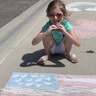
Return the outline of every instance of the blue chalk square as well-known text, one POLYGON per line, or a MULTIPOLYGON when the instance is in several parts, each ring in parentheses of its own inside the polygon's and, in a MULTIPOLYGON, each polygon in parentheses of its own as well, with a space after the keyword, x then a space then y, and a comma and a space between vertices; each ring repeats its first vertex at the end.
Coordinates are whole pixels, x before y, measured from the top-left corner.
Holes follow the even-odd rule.
POLYGON ((53 74, 38 73, 28 73, 14 72, 11 77, 8 83, 9 86, 16 87, 20 87, 31 88, 35 88, 38 89, 36 88, 45 89, 57 89, 58 87, 57 75, 53 74))

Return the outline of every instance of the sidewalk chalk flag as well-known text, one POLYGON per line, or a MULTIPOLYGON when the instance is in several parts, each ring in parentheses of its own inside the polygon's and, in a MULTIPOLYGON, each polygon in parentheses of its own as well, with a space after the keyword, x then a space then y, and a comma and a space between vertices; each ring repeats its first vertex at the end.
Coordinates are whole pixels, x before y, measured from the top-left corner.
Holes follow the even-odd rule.
POLYGON ((26 73, 14 72, 7 84, 3 90, 1 94, 1 96, 96 96, 96 75, 62 75, 56 74, 34 73, 26 73))

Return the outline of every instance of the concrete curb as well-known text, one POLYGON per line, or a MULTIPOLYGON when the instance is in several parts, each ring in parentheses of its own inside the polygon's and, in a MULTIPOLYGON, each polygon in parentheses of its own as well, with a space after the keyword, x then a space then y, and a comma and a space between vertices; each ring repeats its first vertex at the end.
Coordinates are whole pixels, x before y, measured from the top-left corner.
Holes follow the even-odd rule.
POLYGON ((47 0, 40 0, 40 1, 33 5, 27 10, 17 17, 10 22, 0 29, 0 54, 1 52, 0 59, 0 65, 7 57, 18 45, 32 30, 34 26, 35 27, 38 22, 39 24, 39 22, 43 16, 46 16, 42 14, 45 9, 45 8, 49 1, 47 0))

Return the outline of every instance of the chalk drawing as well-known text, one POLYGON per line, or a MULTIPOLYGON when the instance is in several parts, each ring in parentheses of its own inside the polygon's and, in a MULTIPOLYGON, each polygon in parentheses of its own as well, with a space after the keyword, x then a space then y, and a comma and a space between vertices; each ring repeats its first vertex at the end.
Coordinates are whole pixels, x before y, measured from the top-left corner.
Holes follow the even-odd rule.
POLYGON ((92 2, 73 2, 75 3, 71 3, 66 5, 66 9, 69 11, 76 11, 74 12, 79 11, 83 11, 81 10, 83 9, 77 8, 81 6, 85 6, 89 7, 83 10, 87 11, 96 11, 96 3, 92 2))
MULTIPOLYGON (((42 73, 44 74, 39 73, 15 73, 15 75, 14 73, 10 79, 13 84, 11 85, 9 84, 4 88, 0 96, 96 96, 96 75, 85 76, 83 75, 64 75, 52 74, 48 74, 42 73), (35 90, 33 87, 29 87, 25 85, 30 82, 31 83, 33 83, 34 81, 34 79, 38 81, 37 79, 39 79, 40 84, 44 84, 45 85, 43 81, 49 82, 56 81, 58 83, 58 87, 56 89, 50 88, 52 87, 45 89, 47 88, 41 89, 43 88, 38 88, 38 86, 35 90), (25 82, 22 80, 27 80, 27 83, 26 81, 24 87, 20 86, 16 86, 18 85, 15 86, 17 87, 13 86, 14 85, 14 79, 11 78, 15 78, 15 81, 17 77, 18 79, 18 76, 21 76, 22 82, 25 82), (43 79, 41 81, 40 78, 43 79), (49 76, 46 78, 44 77, 49 76), (40 77, 41 78, 37 77, 40 76, 40 77), (56 76, 56 78, 53 77, 56 76), (51 80, 50 78, 51 75, 51 80), (36 74, 36 76, 34 75, 36 74), (30 80, 31 79, 33 80, 30 80), (42 76, 42 78, 41 77, 42 76)), ((39 83, 35 81, 35 85, 39 83)), ((45 86, 46 87, 49 85, 45 86)), ((53 83, 52 85, 54 85, 53 83)))
POLYGON ((87 38, 96 37, 96 21, 93 21, 81 19, 80 21, 80 19, 76 21, 76 26, 74 26, 74 27, 78 34, 80 38, 87 38))
POLYGON ((50 74, 36 73, 28 73, 30 74, 26 73, 14 72, 11 78, 10 77, 10 81, 7 83, 11 86, 16 87, 22 87, 31 88, 35 88, 38 89, 36 88, 43 89, 57 89, 58 88, 57 77, 58 76, 50 74))

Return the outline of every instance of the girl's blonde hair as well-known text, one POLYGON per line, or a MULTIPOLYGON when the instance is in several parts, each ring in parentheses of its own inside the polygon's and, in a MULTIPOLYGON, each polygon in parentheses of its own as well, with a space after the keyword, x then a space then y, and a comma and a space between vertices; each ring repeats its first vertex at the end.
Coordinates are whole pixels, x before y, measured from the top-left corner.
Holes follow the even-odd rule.
POLYGON ((60 9, 63 13, 63 14, 66 18, 67 14, 67 11, 64 3, 62 2, 64 1, 58 0, 54 0, 50 2, 48 6, 46 12, 48 17, 50 15, 50 11, 56 8, 60 8, 60 9))

